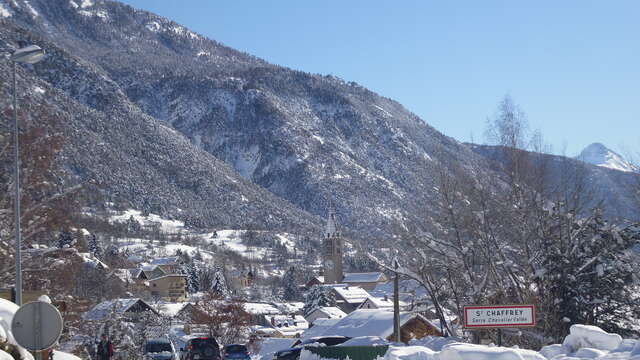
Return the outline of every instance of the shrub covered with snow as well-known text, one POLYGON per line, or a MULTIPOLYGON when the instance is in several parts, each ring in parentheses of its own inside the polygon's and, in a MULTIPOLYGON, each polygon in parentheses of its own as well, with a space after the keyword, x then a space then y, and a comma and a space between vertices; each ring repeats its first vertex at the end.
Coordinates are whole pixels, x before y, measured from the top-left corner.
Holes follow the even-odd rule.
POLYGON ((565 339, 562 345, 566 347, 572 352, 582 348, 591 348, 609 351, 616 349, 622 342, 622 338, 620 335, 608 333, 601 329, 595 326, 585 325, 576 325, 571 326, 569 335, 565 339))

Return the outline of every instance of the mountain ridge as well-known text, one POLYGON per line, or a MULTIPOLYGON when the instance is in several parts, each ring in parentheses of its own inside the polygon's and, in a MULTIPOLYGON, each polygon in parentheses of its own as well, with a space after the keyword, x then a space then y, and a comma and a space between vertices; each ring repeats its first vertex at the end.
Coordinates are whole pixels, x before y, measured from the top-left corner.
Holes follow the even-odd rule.
POLYGON ((591 144, 584 148, 576 158, 577 159, 590 164, 620 171, 639 173, 640 169, 638 167, 624 159, 621 155, 606 147, 604 144, 596 142, 591 144))

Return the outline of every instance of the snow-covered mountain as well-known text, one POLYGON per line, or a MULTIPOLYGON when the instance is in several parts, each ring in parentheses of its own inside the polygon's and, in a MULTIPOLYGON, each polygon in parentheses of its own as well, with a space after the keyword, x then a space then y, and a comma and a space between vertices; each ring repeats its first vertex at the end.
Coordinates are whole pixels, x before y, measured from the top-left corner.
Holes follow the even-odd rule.
POLYGON ((625 160, 622 156, 611 150, 601 143, 592 143, 584 149, 582 151, 576 158, 577 159, 590 164, 603 167, 626 172, 640 172, 640 168, 625 160))
MULTIPOLYGON (((628 171, 620 171, 604 166, 594 165, 575 159, 554 155, 535 153, 529 153, 531 159, 539 163, 544 163, 546 170, 545 181, 547 181, 550 189, 559 188, 566 178, 573 177, 575 182, 572 181, 569 185, 574 191, 582 193, 585 209, 590 209, 597 206, 604 207, 604 215, 608 218, 615 221, 630 220, 640 221, 640 215, 638 207, 640 203, 640 194, 638 194, 638 187, 640 183, 640 174, 628 171)), ((502 147, 494 146, 468 144, 475 152, 493 161, 505 165, 507 161, 502 147)))
MULTIPOLYGON (((325 216, 330 202, 334 203, 341 222, 362 237, 386 238, 398 229, 428 229, 436 221, 432 216, 435 202, 433 174, 436 168, 455 165, 472 173, 487 172, 486 161, 465 146, 435 130, 395 101, 380 96, 356 84, 333 77, 305 73, 277 66, 217 43, 159 16, 114 1, 26 0, 0 0, 4 9, 3 46, 11 50, 22 37, 46 47, 50 54, 48 60, 24 69, 83 106, 104 115, 90 124, 99 129, 107 129, 125 114, 170 137, 179 138, 184 149, 176 153, 192 153, 214 162, 221 161, 243 178, 242 184, 253 183, 299 209, 305 215, 290 213, 292 226, 301 225, 295 217, 325 216)), ((150 211, 164 215, 184 216, 172 209, 179 208, 189 213, 195 223, 205 226, 220 224, 224 215, 209 208, 225 208, 217 203, 231 197, 239 199, 227 207, 235 214, 233 222, 273 223, 268 215, 235 217, 255 204, 250 196, 245 203, 236 191, 214 194, 201 185, 219 176, 199 167, 197 157, 190 156, 188 175, 182 175, 186 158, 168 156, 159 161, 139 161, 154 153, 140 149, 120 155, 140 167, 139 171, 153 173, 159 168, 185 178, 181 187, 172 186, 169 193, 160 193, 162 187, 129 172, 115 180, 111 175, 104 184, 116 183, 118 189, 108 189, 126 196, 132 207, 151 206, 150 211), (175 202, 185 191, 196 198, 202 196, 207 201, 175 202), (192 175, 207 180, 188 180, 192 175)), ((78 176, 96 172, 95 152, 76 151, 78 158, 68 159, 83 165, 67 166, 78 176)), ((112 144, 133 143, 145 139, 142 127, 130 126, 128 133, 122 132, 112 144)), ((112 143, 101 148, 108 154, 112 143)), ((113 151, 121 150, 123 145, 115 145, 113 151)))

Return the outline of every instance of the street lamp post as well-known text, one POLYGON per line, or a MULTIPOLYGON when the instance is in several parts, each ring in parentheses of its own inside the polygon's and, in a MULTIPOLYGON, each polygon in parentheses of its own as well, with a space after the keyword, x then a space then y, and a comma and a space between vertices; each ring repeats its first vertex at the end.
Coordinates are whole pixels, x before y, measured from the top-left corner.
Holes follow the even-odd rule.
POLYGON ((10 59, 13 64, 13 98, 14 132, 14 158, 15 166, 14 173, 15 198, 14 200, 15 206, 14 210, 15 214, 15 249, 16 271, 16 278, 15 295, 16 304, 22 306, 22 290, 21 257, 21 245, 20 192, 20 168, 19 145, 19 126, 17 112, 16 67, 18 63, 35 64, 43 58, 45 53, 43 49, 36 45, 30 45, 17 50, 11 55, 10 59))

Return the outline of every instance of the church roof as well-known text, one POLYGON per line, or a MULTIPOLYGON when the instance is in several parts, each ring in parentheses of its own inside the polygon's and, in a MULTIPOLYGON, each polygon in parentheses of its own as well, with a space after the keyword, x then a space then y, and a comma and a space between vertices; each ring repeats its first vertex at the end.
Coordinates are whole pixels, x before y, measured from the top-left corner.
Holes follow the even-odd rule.
POLYGON ((381 272, 367 272, 365 273, 345 273, 344 277, 343 282, 348 283, 353 283, 374 282, 380 282, 386 280, 386 276, 381 272))

